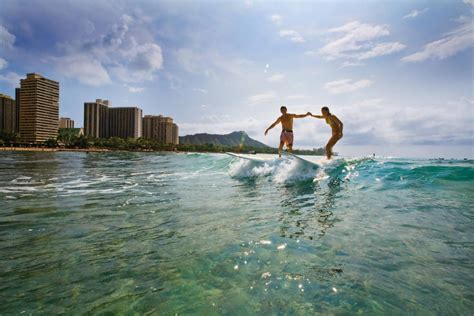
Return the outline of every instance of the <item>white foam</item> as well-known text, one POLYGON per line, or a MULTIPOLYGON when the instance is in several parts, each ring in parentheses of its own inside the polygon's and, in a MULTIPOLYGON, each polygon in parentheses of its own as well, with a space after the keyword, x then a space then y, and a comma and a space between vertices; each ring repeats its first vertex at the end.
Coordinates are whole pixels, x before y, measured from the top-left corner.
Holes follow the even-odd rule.
POLYGON ((258 163, 242 159, 231 164, 229 168, 229 175, 236 178, 255 177, 271 177, 271 179, 277 183, 282 183, 313 178, 315 175, 315 167, 295 159, 282 159, 276 158, 263 163, 258 163))

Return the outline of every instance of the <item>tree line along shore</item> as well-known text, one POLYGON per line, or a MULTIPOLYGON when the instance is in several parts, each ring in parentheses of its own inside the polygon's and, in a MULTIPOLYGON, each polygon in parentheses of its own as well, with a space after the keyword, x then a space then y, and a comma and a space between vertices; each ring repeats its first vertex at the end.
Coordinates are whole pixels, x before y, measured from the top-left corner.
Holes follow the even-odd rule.
MULTIPOLYGON (((125 139, 116 137, 106 138, 95 138, 82 135, 79 136, 65 133, 60 133, 56 139, 49 139, 41 144, 27 144, 19 142, 17 135, 0 135, 0 151, 67 151, 90 152, 126 151, 147 152, 206 152, 219 153, 226 152, 249 153, 255 153, 278 154, 278 148, 268 147, 263 148, 248 146, 244 144, 237 146, 227 146, 205 143, 207 144, 165 144, 152 140, 140 138, 135 139, 131 138, 125 139)), ((323 148, 311 150, 294 150, 294 154, 307 155, 324 155, 325 153, 323 148)))

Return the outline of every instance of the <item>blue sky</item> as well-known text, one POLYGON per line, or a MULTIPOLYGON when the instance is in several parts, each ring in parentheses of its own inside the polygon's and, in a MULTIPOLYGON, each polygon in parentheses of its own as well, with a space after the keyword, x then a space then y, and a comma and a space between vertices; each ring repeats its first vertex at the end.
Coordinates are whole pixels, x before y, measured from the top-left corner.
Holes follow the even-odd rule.
MULTIPOLYGON (((139 106, 148 114, 171 115, 179 125, 181 135, 200 132, 221 133, 244 130, 251 136, 270 145, 277 145, 279 130, 275 130, 265 137, 262 132, 279 115, 279 107, 284 104, 294 113, 317 112, 326 104, 345 124, 345 136, 336 150, 363 154, 368 146, 373 150, 404 146, 431 148, 460 148, 460 155, 473 156, 474 108, 473 75, 473 1, 228 1, 101 1, 3 0, 0 12, 0 92, 12 95, 21 78, 28 72, 37 72, 61 83, 60 115, 73 118, 81 127, 84 102, 99 98, 111 100, 114 106, 139 106)), ((307 118, 295 122, 295 146, 309 148, 323 146, 330 134, 329 127, 319 120, 307 118)))

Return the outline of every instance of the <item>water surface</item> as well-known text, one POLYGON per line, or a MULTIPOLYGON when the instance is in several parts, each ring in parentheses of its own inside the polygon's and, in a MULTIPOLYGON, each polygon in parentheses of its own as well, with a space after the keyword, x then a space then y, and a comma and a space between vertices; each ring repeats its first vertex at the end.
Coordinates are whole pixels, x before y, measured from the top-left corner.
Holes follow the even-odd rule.
POLYGON ((473 283, 474 215, 474 162, 395 159, 343 159, 316 167, 296 161, 276 160, 263 164, 247 162, 221 154, 72 153, 2 152, 0 159, 0 314, 105 313, 174 315, 179 314, 287 315, 330 314, 470 314, 474 307, 473 283))

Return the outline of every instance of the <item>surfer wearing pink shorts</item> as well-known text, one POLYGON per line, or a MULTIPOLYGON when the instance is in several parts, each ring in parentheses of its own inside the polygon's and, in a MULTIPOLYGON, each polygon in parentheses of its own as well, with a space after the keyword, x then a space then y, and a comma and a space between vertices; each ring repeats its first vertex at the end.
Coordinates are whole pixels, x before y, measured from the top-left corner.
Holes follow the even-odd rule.
POLYGON ((282 131, 280 137, 280 142, 278 150, 279 151, 279 155, 281 158, 281 152, 284 146, 286 145, 288 152, 292 153, 293 139, 294 141, 293 128, 293 118, 303 118, 311 114, 310 113, 304 114, 295 114, 287 113, 287 109, 284 105, 280 109, 282 114, 272 125, 265 130, 265 135, 267 135, 268 131, 273 128, 278 124, 281 123, 282 127, 282 131))

